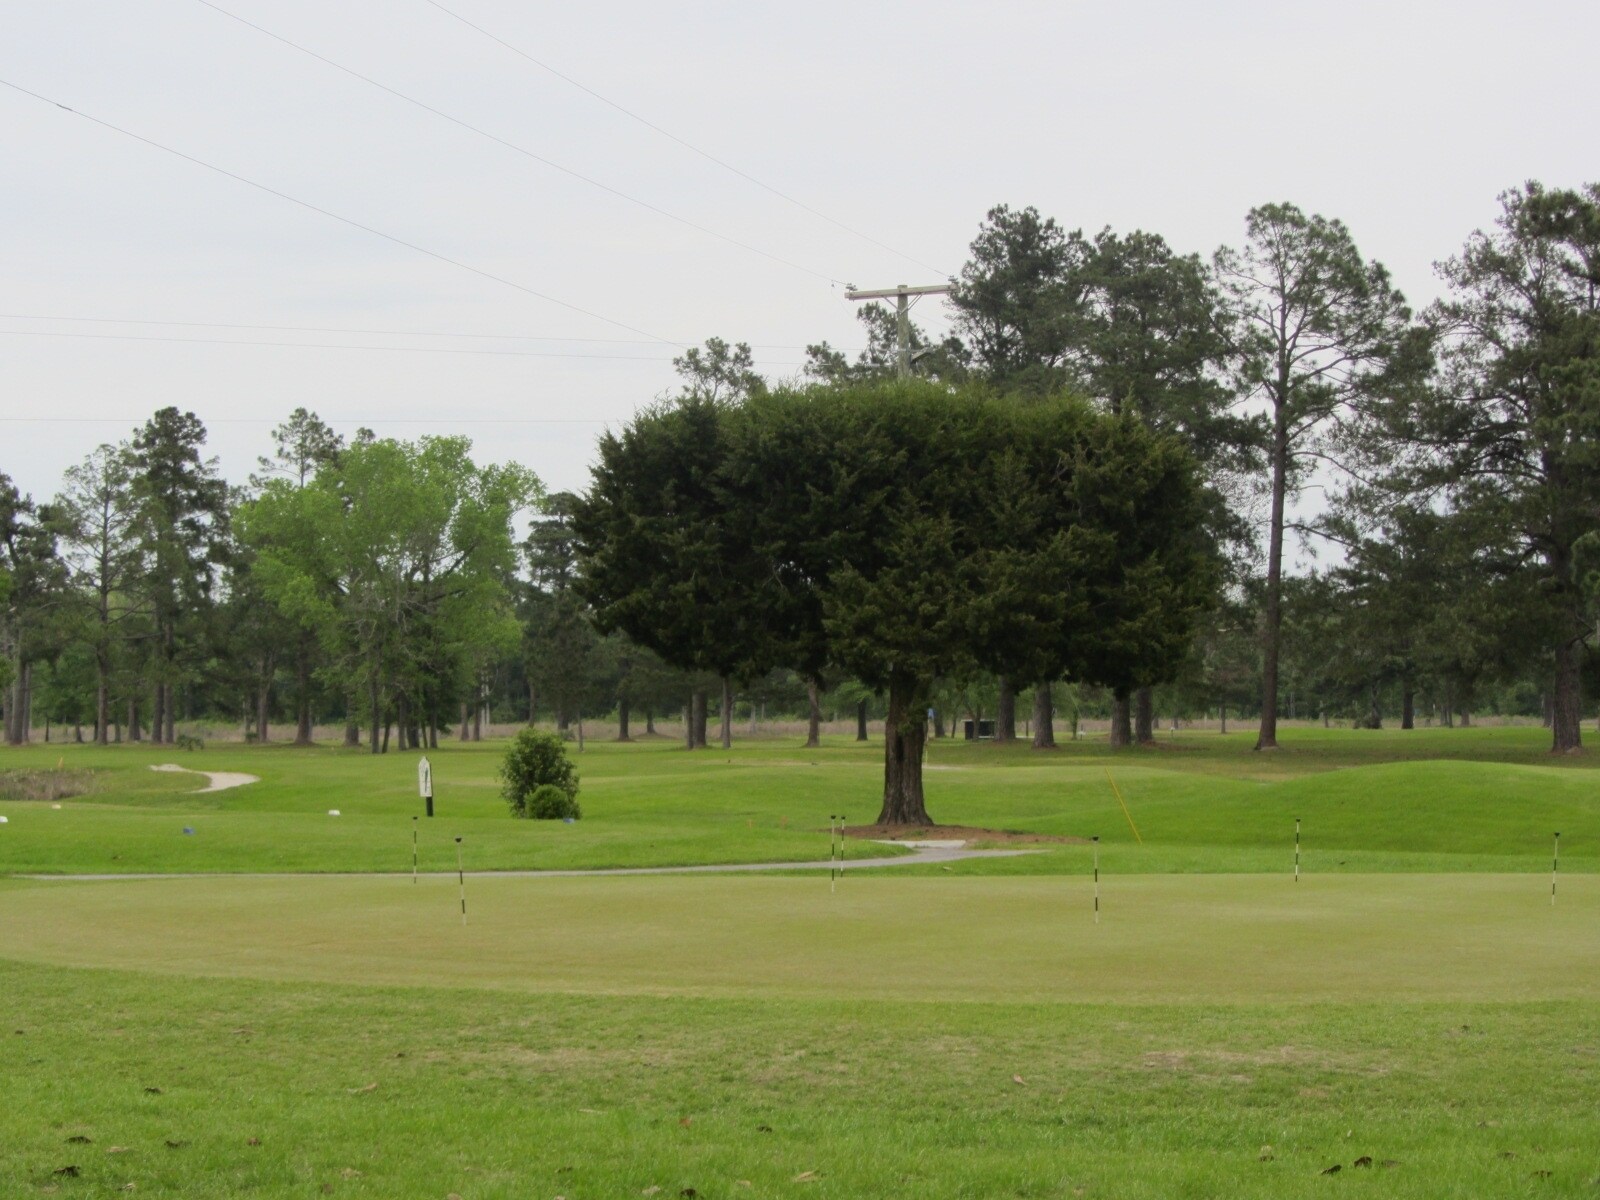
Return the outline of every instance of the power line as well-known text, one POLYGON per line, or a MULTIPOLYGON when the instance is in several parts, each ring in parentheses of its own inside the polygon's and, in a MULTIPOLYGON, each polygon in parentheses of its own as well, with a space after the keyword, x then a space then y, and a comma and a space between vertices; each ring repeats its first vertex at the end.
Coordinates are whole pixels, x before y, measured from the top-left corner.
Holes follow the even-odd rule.
MULTIPOLYGON (((160 320, 141 318, 107 318, 70 315, 7 313, 0 312, 0 320, 22 320, 158 326, 180 328, 203 328, 273 332, 295 332, 428 338, 449 338, 631 346, 652 345, 656 342, 627 339, 594 338, 453 331, 437 331, 292 325, 276 325, 160 320)), ((747 343, 754 349, 805 350, 807 345, 768 343, 747 343)), ((842 353, 856 353, 860 348, 840 348, 842 353)))
POLYGON ((662 127, 537 58, 503 38, 435 0, 423 0, 432 7, 482 35, 544 71, 701 157, 794 206, 858 238, 942 277, 949 277, 949 273, 919 260, 801 201, 662 127))
MULTIPOLYGON (((599 426, 618 419, 613 416, 486 416, 482 418, 447 418, 443 416, 332 416, 323 419, 332 426, 440 426, 452 428, 458 426, 599 426)), ((45 426, 138 426, 143 416, 0 416, 0 424, 11 426, 38 424, 45 426)), ((282 423, 282 418, 265 418, 261 416, 219 416, 205 419, 206 426, 275 426, 282 423)))
MULTIPOLYGON (((200 345, 368 351, 404 353, 428 353, 473 356, 600 360, 624 362, 664 363, 664 359, 658 356, 491 349, 439 346, 394 346, 359 344, 252 340, 247 339, 189 338, 172 336, 41 330, 0 330, 0 336, 61 338, 200 345)), ((781 367, 801 367, 804 363, 763 361, 755 365, 781 367)))
POLYGON ((202 5, 240 24, 407 103, 556 171, 708 236, 832 284, 843 281, 681 216, 563 165, 520 145, 389 86, 217 5, 209 0, 196 0, 202 5))
POLYGON ((256 189, 428 257, 550 303, 662 344, 682 348, 682 344, 658 336, 496 274, 442 254, 296 197, 79 110, 0 77, 1 85, 139 142, 256 189))

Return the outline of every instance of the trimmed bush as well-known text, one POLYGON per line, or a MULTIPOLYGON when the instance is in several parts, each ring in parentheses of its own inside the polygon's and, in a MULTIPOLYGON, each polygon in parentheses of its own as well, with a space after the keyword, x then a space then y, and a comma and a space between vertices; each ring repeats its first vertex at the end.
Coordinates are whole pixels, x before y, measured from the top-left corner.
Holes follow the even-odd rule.
MULTIPOLYGON (((580 816, 577 803, 578 777, 559 736, 548 732, 524 728, 513 740, 499 769, 503 796, 514 816, 553 819, 580 816), (547 787, 560 793, 564 801, 560 811, 536 811, 535 795, 547 787)), ((555 806, 546 798, 541 807, 548 809, 555 806)))
POLYGON ((577 819, 582 815, 578 802, 563 789, 553 784, 542 784, 533 791, 526 801, 526 815, 532 819, 553 820, 570 818, 577 819))

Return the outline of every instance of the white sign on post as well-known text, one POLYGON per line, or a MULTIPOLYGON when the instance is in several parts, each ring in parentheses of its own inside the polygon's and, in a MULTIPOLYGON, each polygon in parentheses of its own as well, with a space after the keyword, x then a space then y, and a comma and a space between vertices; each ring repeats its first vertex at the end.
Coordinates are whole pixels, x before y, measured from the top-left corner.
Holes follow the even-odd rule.
POLYGON ((432 818, 434 813, 433 789, 430 763, 426 757, 421 757, 418 764, 418 778, 419 794, 425 801, 425 813, 427 817, 432 818))

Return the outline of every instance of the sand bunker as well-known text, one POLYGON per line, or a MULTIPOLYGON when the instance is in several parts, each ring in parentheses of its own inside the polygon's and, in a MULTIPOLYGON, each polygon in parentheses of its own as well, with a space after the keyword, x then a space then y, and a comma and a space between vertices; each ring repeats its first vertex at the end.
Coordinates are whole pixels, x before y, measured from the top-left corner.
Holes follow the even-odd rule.
POLYGON ((259 782, 259 777, 247 773, 194 771, 175 764, 152 765, 150 769, 156 771, 194 774, 206 777, 209 781, 208 786, 196 790, 193 794, 199 794, 222 791, 253 783, 259 782))

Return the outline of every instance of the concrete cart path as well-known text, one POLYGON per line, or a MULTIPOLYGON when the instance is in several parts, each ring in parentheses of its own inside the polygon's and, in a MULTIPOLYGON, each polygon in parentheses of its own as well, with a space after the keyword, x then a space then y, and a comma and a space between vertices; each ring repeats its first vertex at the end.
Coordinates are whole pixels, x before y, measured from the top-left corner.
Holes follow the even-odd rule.
MULTIPOLYGON (((475 877, 516 878, 620 876, 723 873, 829 869, 839 864, 827 860, 817 861, 594 869, 514 870, 467 871, 475 877)), ((234 873, 226 872, 44 875, 34 874, 17 877, 43 881, 121 881, 196 878, 365 878, 410 877, 410 871, 393 872, 314 873, 310 872, 257 873, 234 873)), ((844 865, 845 872, 866 868, 893 867, 917 864, 946 864, 971 859, 1015 857, 1038 852, 1034 850, 981 850, 950 846, 913 846, 911 855, 849 860, 844 865)), ((455 872, 429 871, 421 874, 446 878, 455 872)))

